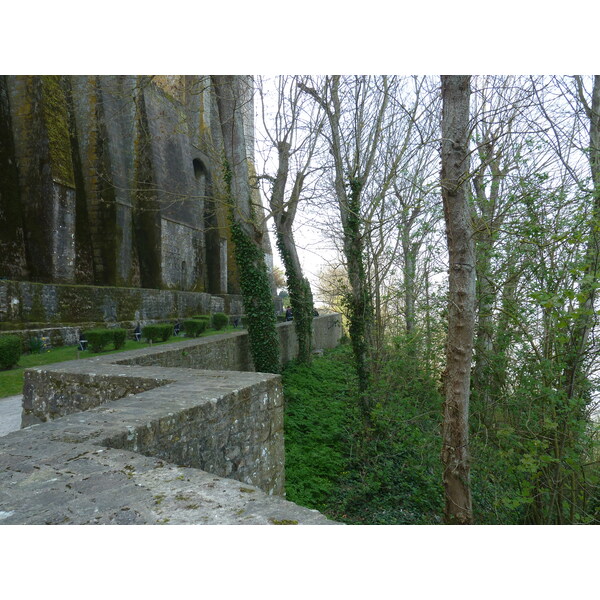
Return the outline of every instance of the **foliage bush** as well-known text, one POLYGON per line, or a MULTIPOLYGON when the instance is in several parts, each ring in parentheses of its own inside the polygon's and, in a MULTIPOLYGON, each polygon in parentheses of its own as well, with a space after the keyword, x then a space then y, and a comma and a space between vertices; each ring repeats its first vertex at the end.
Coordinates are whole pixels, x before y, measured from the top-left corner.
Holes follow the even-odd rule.
POLYGON ((42 352, 44 345, 44 343, 42 339, 38 337, 31 337, 28 341, 29 352, 33 354, 38 354, 42 352))
POLYGON ((207 328, 208 320, 204 319, 190 319, 183 322, 183 326, 185 333, 187 337, 196 337, 203 333, 207 328))
POLYGON ((228 316, 221 312, 219 312, 214 314, 212 318, 212 322, 214 329, 219 330, 223 329, 227 325, 229 321, 228 316))
POLYGON ((325 354, 322 358, 314 358, 310 367, 288 366, 283 375, 286 404, 285 424, 286 446, 286 486, 288 499, 323 512, 332 519, 354 524, 440 524, 443 510, 443 491, 441 479, 440 447, 441 400, 434 377, 420 370, 415 359, 393 348, 382 365, 377 382, 369 391, 374 406, 370 424, 366 426, 360 414, 358 385, 354 374, 351 346, 345 345, 325 354))
POLYGON ((103 329, 95 329, 89 330, 83 333, 83 337, 88 341, 88 347, 91 352, 98 353, 102 351, 109 343, 114 342, 113 330, 101 328, 103 329))
POLYGON ((191 317, 194 320, 201 320, 206 321, 207 325, 207 327, 210 325, 211 321, 211 316, 209 315, 199 315, 191 317))
POLYGON ((6 336, 0 337, 0 369, 9 369, 18 364, 22 351, 21 339, 17 336, 8 335, 10 336, 6 336))
POLYGON ((161 327, 161 341, 165 342, 169 340, 169 338, 173 335, 174 331, 174 326, 170 323, 166 323, 168 324, 162 324, 161 327))
POLYGON ((124 346, 127 336, 127 330, 122 328, 116 328, 112 329, 113 335, 113 340, 114 348, 118 350, 124 346))
POLYGON ((153 342, 151 343, 156 343, 160 341, 167 341, 172 334, 173 330, 173 326, 169 323, 165 324, 153 324, 144 326, 142 330, 142 337, 147 340, 153 342))
POLYGON ((88 343, 89 350, 94 353, 98 353, 105 349, 111 342, 116 350, 122 348, 125 344, 127 337, 127 330, 122 328, 99 328, 83 332, 83 337, 88 343))

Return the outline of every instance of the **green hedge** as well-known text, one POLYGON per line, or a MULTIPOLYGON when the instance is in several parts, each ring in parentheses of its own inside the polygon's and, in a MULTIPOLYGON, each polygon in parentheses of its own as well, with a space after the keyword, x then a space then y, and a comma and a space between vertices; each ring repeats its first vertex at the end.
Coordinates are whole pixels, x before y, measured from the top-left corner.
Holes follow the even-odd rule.
POLYGON ((17 336, 5 336, 0 338, 0 369, 10 369, 18 363, 22 352, 22 348, 21 339, 17 336))
POLYGON ((127 336, 127 330, 122 328, 114 328, 110 329, 106 328, 99 328, 83 332, 83 337, 88 343, 88 349, 92 352, 97 353, 103 351, 111 342, 114 346, 114 349, 119 349, 124 346, 127 336))
POLYGON ((204 321, 206 322, 206 328, 210 327, 211 322, 211 318, 210 315, 199 315, 197 316, 193 316, 192 315, 191 320, 204 321))
POLYGON ((110 343, 114 342, 113 330, 109 329, 92 329, 83 333, 84 338, 88 343, 88 347, 90 351, 96 353, 100 352, 110 343))
POLYGON ((197 337, 207 329, 208 324, 208 320, 204 319, 190 319, 183 322, 183 326, 185 333, 187 337, 197 337))
POLYGON ((114 349, 118 349, 122 348, 125 344, 127 336, 127 330, 122 328, 116 328, 111 330, 113 333, 113 337, 114 349))
POLYGON ((228 316, 225 314, 220 312, 214 314, 212 320, 213 325, 214 329, 219 330, 223 329, 227 325, 229 321, 228 316))
POLYGON ((207 319, 205 320, 210 320, 210 315, 195 315, 190 318, 192 319, 198 320, 207 319))
POLYGON ((154 343, 161 341, 167 341, 171 336, 173 332, 173 325, 169 323, 165 324, 154 324, 143 327, 142 331, 142 335, 145 339, 154 343))

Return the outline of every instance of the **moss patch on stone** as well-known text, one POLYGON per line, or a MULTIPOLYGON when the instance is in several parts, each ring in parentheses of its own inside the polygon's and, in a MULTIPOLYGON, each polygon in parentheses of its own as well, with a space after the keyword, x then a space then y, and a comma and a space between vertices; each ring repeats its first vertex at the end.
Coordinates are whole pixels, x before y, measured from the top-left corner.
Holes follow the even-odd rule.
POLYGON ((52 177, 57 182, 75 189, 75 181, 72 160, 67 102, 60 76, 41 76, 42 90, 42 103, 43 117, 48 139, 50 159, 52 168, 52 177))

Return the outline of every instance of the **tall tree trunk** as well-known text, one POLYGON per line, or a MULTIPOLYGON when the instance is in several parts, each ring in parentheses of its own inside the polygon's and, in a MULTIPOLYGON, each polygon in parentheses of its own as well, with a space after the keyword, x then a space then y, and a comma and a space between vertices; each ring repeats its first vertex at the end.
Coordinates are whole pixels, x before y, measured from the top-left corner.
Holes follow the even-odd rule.
POLYGON ((312 344, 313 297, 309 281, 304 277, 293 234, 293 224, 304 181, 304 174, 299 172, 295 180, 286 211, 284 199, 286 184, 289 172, 289 160, 291 147, 288 142, 280 141, 278 145, 278 169, 270 199, 270 204, 277 235, 277 246, 285 268, 287 285, 294 318, 294 325, 299 345, 298 362, 307 364, 311 362, 312 344))
POLYGON ((470 471, 468 449, 468 418, 470 387, 470 378, 475 319, 475 259, 471 218, 466 191, 466 185, 469 169, 468 134, 469 120, 470 76, 442 76, 442 161, 441 180, 449 257, 449 293, 447 359, 445 378, 445 392, 442 458, 444 469, 443 478, 446 499, 445 522, 453 524, 469 524, 473 523, 470 484, 470 471))
POLYGON ((590 223, 590 230, 586 252, 584 271, 580 286, 580 302, 571 335, 569 349, 567 355, 565 374, 567 398, 572 398, 577 395, 578 385, 581 379, 581 369, 590 334, 594 323, 594 305, 596 290, 600 276, 600 75, 595 75, 594 82, 591 107, 582 99, 586 113, 590 121, 590 139, 589 160, 593 186, 592 211, 590 223))
POLYGON ((493 241, 490 235, 486 233, 478 236, 476 247, 477 260, 476 275, 477 280, 476 293, 477 324, 475 340, 475 356, 473 374, 472 390, 474 402, 486 425, 490 417, 491 394, 493 385, 492 374, 492 363, 494 332, 494 322, 493 311, 495 300, 495 292, 492 285, 491 256, 493 241))
POLYGON ((402 232, 403 260, 403 277, 405 301, 405 324, 407 336, 410 338, 414 331, 416 318, 415 301, 415 291, 416 263, 418 251, 418 244, 410 241, 410 232, 406 229, 402 232))
MULTIPOLYGON (((369 289, 363 255, 364 247, 361 214, 362 193, 369 179, 378 146, 381 140, 383 119, 389 99, 388 78, 382 78, 383 89, 376 111, 377 115, 375 123, 370 132, 365 146, 361 147, 364 135, 364 124, 358 119, 360 126, 352 132, 356 143, 354 155, 350 156, 344 142, 340 119, 343 108, 339 94, 341 76, 327 77, 324 89, 320 92, 301 83, 299 87, 314 98, 325 112, 330 128, 329 148, 334 160, 334 183, 343 231, 343 248, 351 291, 346 300, 349 322, 349 331, 355 360, 361 400, 361 408, 365 421, 369 420, 371 411, 370 400, 367 392, 369 387, 374 323, 373 305, 369 289)), ((365 96, 359 93, 355 98, 359 112, 364 108, 365 96)), ((360 76, 361 86, 369 83, 360 76)))
POLYGON ((354 178, 350 183, 349 206, 341 208, 343 227, 343 245, 351 291, 348 301, 349 317, 349 331, 356 364, 359 389, 361 393, 361 406, 364 417, 368 419, 370 412, 370 402, 367 394, 370 378, 370 350, 372 341, 373 319, 373 306, 369 292, 363 257, 363 244, 361 232, 360 205, 362 182, 354 178))
POLYGON ((294 324, 299 346, 298 361, 305 364, 310 363, 312 351, 312 325, 314 305, 310 283, 303 275, 292 230, 291 223, 285 221, 277 223, 278 219, 275 219, 277 232, 277 244, 286 272, 286 278, 293 314, 294 324))

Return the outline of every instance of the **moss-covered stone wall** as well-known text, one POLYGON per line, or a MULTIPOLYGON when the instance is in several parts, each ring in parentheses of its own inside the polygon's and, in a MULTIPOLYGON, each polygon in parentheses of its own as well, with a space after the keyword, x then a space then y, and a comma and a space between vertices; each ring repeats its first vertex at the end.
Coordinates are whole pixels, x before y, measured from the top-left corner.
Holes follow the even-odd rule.
POLYGON ((226 207, 221 206, 222 175, 221 170, 222 140, 219 133, 219 117, 209 76, 8 76, 0 78, 0 207, 1 232, 0 277, 44 283, 79 283, 110 286, 182 290, 217 294, 239 292, 236 269, 227 261, 231 256, 226 207))
MULTIPOLYGON (((94 323, 114 324, 122 322, 141 322, 168 319, 174 319, 226 310, 225 297, 201 293, 164 290, 59 284, 46 284, 0 280, 0 330, 28 329, 46 327, 54 325, 72 325, 94 323)), ((240 314, 241 300, 237 297, 227 299, 227 306, 236 309, 235 314, 240 314)))

